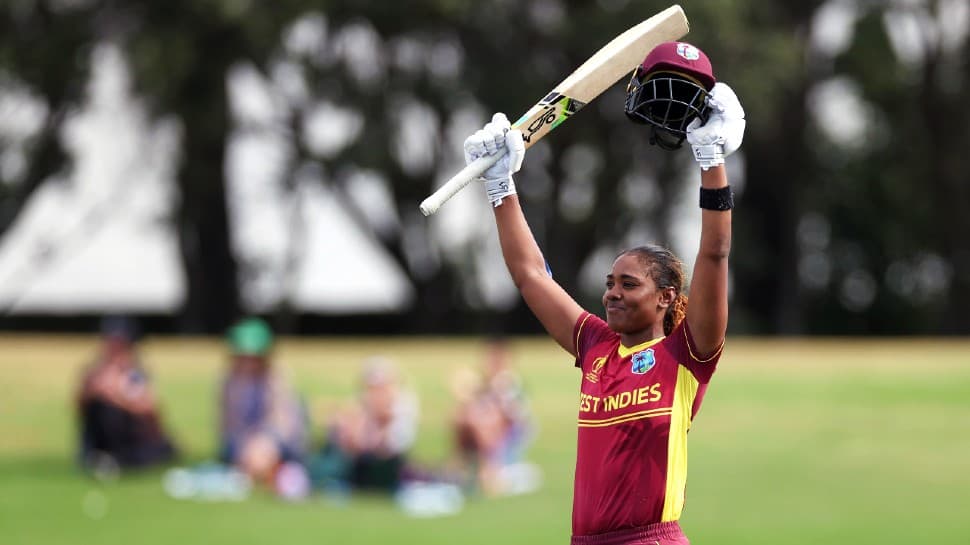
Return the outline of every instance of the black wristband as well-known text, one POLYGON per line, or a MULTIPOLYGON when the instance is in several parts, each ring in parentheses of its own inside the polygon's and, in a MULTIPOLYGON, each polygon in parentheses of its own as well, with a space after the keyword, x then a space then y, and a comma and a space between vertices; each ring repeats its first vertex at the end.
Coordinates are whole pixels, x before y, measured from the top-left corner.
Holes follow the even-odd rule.
POLYGON ((734 205, 733 193, 730 186, 726 186, 716 189, 700 188, 700 197, 699 202, 700 208, 709 210, 724 211, 732 209, 734 205))

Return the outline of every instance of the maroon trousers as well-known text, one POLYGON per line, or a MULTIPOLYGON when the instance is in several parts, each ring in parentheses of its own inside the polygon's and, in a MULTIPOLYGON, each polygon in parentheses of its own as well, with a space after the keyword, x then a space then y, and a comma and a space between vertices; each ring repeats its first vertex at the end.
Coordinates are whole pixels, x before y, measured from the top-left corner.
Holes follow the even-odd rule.
POLYGON ((643 527, 619 530, 600 534, 585 536, 572 536, 570 545, 689 545, 689 541, 682 531, 677 521, 652 524, 643 527))

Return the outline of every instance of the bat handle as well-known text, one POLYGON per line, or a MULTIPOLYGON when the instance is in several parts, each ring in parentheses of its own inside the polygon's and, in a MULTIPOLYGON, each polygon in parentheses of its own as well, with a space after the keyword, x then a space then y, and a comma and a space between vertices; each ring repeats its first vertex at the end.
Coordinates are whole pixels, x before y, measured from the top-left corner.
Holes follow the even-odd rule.
POLYGON ((472 181, 476 179, 508 152, 503 151, 502 153, 480 157, 467 165, 433 193, 420 203, 420 210, 426 216, 433 214, 446 202, 472 181))

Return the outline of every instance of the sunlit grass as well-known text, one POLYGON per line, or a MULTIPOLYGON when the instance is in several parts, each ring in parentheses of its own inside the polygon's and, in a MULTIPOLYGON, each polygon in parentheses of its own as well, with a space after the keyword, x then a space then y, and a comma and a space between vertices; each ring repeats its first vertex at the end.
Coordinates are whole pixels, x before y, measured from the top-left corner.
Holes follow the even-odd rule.
MULTIPOLYGON (((967 543, 970 528, 970 342, 948 340, 810 341, 731 339, 692 433, 687 507, 682 522, 694 544, 967 543)), ((177 502, 164 495, 159 471, 101 484, 78 473, 73 465, 72 391, 83 364, 93 356, 96 341, 89 338, 35 336, 0 338, 0 543, 65 544, 196 543, 237 545, 284 541, 287 545, 338 543, 563 543, 568 542, 579 378, 569 357, 546 339, 518 339, 511 344, 515 364, 521 370, 541 432, 529 455, 542 466, 546 483, 536 494, 497 500, 470 499, 459 516, 429 520, 409 519, 383 498, 357 497, 341 507, 318 498, 302 504, 288 504, 261 493, 242 503, 177 502)), ((441 464, 450 452, 448 378, 456 366, 479 364, 485 345, 476 339, 366 339, 285 340, 278 350, 279 364, 292 377, 312 408, 319 438, 328 408, 352 397, 361 360, 375 352, 395 358, 422 399, 421 434, 414 456, 420 464, 441 464)), ((214 451, 215 391, 226 357, 218 340, 150 339, 141 350, 160 392, 167 419, 190 463, 206 459, 214 451)))

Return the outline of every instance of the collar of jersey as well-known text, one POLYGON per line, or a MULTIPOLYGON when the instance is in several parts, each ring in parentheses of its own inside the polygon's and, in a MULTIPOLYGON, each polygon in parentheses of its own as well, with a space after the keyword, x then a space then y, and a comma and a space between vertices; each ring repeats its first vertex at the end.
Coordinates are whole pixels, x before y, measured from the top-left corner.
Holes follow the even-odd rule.
POLYGON ((654 345, 663 340, 666 337, 660 337, 639 344, 632 347, 626 347, 621 344, 618 345, 618 354, 624 358, 634 353, 654 345))

